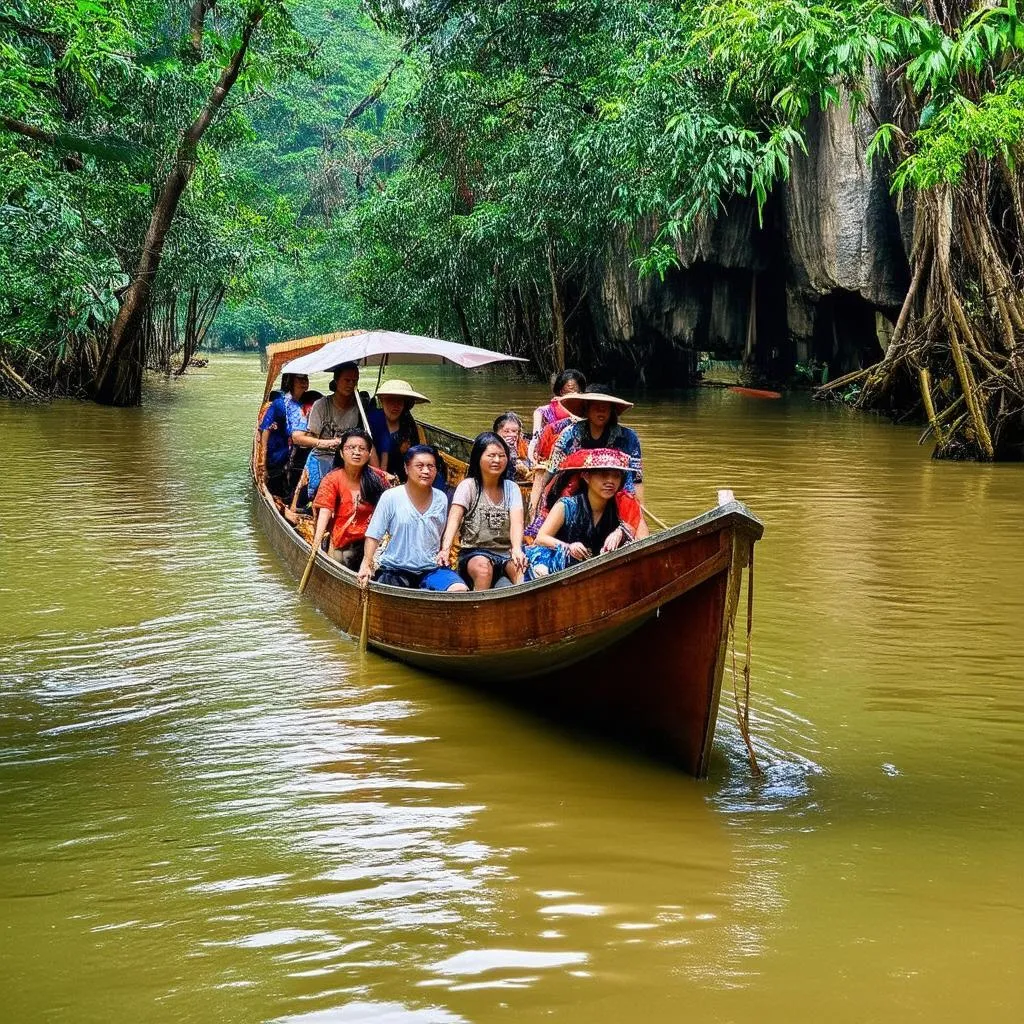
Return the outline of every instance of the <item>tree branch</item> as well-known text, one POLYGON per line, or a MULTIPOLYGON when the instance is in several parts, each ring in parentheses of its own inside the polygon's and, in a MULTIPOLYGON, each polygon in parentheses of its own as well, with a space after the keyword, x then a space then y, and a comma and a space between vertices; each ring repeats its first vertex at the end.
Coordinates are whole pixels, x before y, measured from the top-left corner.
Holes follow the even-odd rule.
POLYGON ((164 245, 183 194, 195 170, 198 144, 220 109, 240 74, 253 34, 263 20, 263 10, 257 6, 251 10, 242 32, 240 43, 228 66, 222 72, 203 109, 182 137, 172 166, 153 208, 137 266, 123 300, 95 374, 93 389, 95 398, 110 404, 138 403, 137 395, 124 393, 118 381, 118 368, 122 360, 138 349, 141 326, 148 307, 153 284, 160 266, 164 245))
POLYGON ((198 143, 223 104, 239 75, 253 34, 262 21, 264 15, 262 9, 256 8, 251 13, 244 27, 239 47, 228 66, 222 73, 204 109, 186 133, 184 142, 194 148, 198 143))
POLYGON ((387 88, 394 74, 404 63, 404 57, 400 57, 392 65, 383 78, 376 83, 371 90, 356 106, 351 109, 345 119, 344 128, 349 125, 378 100, 387 88))
POLYGON ((201 58, 203 51, 203 36, 206 14, 215 6, 215 0, 194 0, 189 12, 189 48, 196 59, 201 58))
POLYGON ((62 132, 53 132, 0 114, 0 127, 61 152, 91 155, 101 159, 117 163, 129 163, 143 152, 141 148, 121 139, 112 137, 91 139, 62 132))

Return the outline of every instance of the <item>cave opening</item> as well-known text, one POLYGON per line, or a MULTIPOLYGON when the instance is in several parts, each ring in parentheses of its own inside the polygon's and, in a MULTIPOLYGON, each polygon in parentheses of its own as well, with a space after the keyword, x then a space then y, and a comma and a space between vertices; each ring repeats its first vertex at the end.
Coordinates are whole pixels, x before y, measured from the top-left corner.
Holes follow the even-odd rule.
POLYGON ((831 378, 874 364, 884 355, 879 338, 877 308, 856 292, 836 289, 821 297, 816 307, 811 345, 811 354, 814 360, 827 366, 831 378))

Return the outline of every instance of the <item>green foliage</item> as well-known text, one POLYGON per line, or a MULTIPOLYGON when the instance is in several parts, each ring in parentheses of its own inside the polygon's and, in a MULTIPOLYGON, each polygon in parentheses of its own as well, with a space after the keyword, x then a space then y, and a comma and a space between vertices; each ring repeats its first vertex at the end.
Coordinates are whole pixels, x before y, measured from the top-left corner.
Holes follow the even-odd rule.
POLYGON ((267 195, 263 205, 272 208, 273 239, 257 259, 245 260, 213 327, 215 344, 237 348, 335 330, 360 323, 364 310, 345 282, 352 245, 346 218, 364 194, 376 168, 385 169, 389 142, 381 108, 373 105, 359 118, 351 120, 348 113, 367 95, 395 58, 397 48, 373 28, 355 0, 303 0, 295 6, 295 23, 312 43, 312 58, 299 72, 268 90, 250 107, 251 140, 237 155, 238 170, 267 195))
MULTIPOLYGON (((198 149, 196 170, 168 239, 153 301, 167 303, 187 289, 228 290, 214 329, 220 344, 240 346, 360 324, 380 324, 547 351, 560 305, 570 324, 609 252, 634 260, 642 272, 663 275, 678 264, 689 231, 742 196, 762 210, 789 173, 812 111, 840 106, 878 126, 866 157, 887 162, 896 191, 960 184, 980 160, 1016 169, 1024 136, 1024 82, 1017 2, 956 1, 943 25, 898 0, 507 0, 499 5, 471 0, 264 0, 264 18, 231 100, 198 149), (894 84, 901 103, 880 117, 876 106, 883 78, 894 84)), ((87 351, 111 320, 119 291, 138 256, 154 200, 183 133, 236 48, 252 0, 219 0, 197 47, 188 28, 189 4, 150 0, 8 0, 0 17, 0 274, 0 332, 6 345, 37 351, 87 351)))
MULTIPOLYGON (((406 104, 393 106, 392 119, 406 139, 395 155, 403 170, 382 180, 379 193, 369 193, 350 221, 356 247, 349 282, 373 315, 413 328, 436 331, 476 342, 542 343, 552 330, 552 289, 563 293, 583 279, 622 230, 653 210, 666 210, 676 197, 672 179, 700 158, 680 141, 691 123, 679 117, 669 133, 652 135, 651 124, 665 125, 677 111, 680 93, 661 41, 676 32, 680 11, 670 4, 631 2, 611 5, 590 0, 550 3, 522 0, 496 5, 439 2, 412 5, 374 4, 379 22, 407 39, 406 104)), ((700 90, 684 85, 688 105, 700 104, 700 90)))
POLYGON ((678 264, 687 233, 738 197, 750 197, 762 212, 772 192, 787 179, 812 111, 841 106, 878 127, 866 157, 888 160, 895 191, 959 183, 972 161, 997 159, 1016 167, 1024 122, 1016 0, 998 5, 961 0, 941 25, 898 0, 706 0, 696 3, 508 0, 498 5, 460 0, 424 0, 414 5, 378 0, 370 5, 377 23, 405 41, 405 102, 393 99, 392 117, 406 137, 396 156, 403 170, 382 179, 349 220, 355 247, 348 286, 382 320, 494 342, 521 339, 532 315, 541 336, 554 332, 548 309, 553 290, 591 288, 591 271, 628 239, 641 272, 662 275, 678 264), (897 95, 897 117, 881 124, 876 109, 888 78, 897 95))
MULTIPOLYGON (((357 0, 260 0, 219 0, 199 39, 193 38, 188 21, 191 4, 168 5, 162 0, 14 0, 0 15, 0 269, 8 282, 0 298, 0 336, 16 362, 42 361, 59 377, 85 372, 118 309, 118 295, 135 267, 155 201, 186 129, 202 110, 215 83, 239 47, 242 29, 254 9, 263 14, 228 102, 198 147, 195 170, 168 237, 153 295, 154 307, 172 307, 177 296, 193 288, 214 295, 224 285, 237 305, 253 295, 276 317, 261 288, 328 247, 322 236, 326 220, 307 238, 303 222, 320 182, 315 171, 343 114, 341 105, 372 79, 378 63, 368 57, 373 30, 359 14, 357 0), (357 56, 345 49, 359 36, 363 51, 357 56)), ((305 299, 297 296, 289 325, 302 330, 305 299)), ((330 294, 320 281, 308 293, 330 294)), ((302 292, 291 281, 283 292, 302 292)))
POLYGON ((926 189, 941 183, 959 184, 970 160, 1002 158, 1012 166, 1023 136, 1021 51, 1024 33, 1018 19, 1016 0, 1004 4, 960 3, 962 16, 944 27, 919 13, 906 14, 903 4, 851 0, 835 4, 809 4, 793 0, 729 0, 705 5, 703 40, 711 49, 712 60, 727 69, 730 87, 749 93, 766 118, 798 132, 810 109, 837 103, 843 94, 848 95, 853 116, 866 112, 871 117, 869 69, 903 71, 917 119, 908 125, 880 124, 868 152, 868 159, 891 155, 900 161, 893 177, 893 190, 926 189))

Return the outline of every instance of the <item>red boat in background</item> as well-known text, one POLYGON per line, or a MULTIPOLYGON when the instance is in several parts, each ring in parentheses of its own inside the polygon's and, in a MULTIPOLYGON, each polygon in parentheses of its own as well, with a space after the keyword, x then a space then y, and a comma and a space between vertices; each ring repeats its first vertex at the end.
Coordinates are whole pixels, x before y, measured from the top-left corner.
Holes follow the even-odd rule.
POLYGON ((782 397, 782 393, 774 391, 761 389, 757 389, 740 386, 732 386, 727 389, 731 392, 740 394, 748 397, 762 399, 778 399, 782 397))

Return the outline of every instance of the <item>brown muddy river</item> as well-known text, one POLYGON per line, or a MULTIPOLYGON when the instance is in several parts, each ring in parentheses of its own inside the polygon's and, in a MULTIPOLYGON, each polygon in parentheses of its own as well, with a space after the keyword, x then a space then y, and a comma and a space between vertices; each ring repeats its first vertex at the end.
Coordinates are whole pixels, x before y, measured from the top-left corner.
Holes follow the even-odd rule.
MULTIPOLYGON (((261 376, 256 359, 221 357, 183 381, 152 383, 144 410, 0 405, 6 467, 0 498, 0 973, 3 1021, 447 1024, 552 1020, 563 1022, 1019 1021, 1024 1015, 1024 644, 1024 467, 934 464, 915 431, 794 397, 771 403, 714 391, 643 400, 626 420, 644 441, 649 505, 673 522, 709 507, 718 487, 731 487, 768 526, 758 550, 752 727, 766 776, 753 782, 734 721, 724 700, 710 780, 703 782, 374 655, 360 663, 354 645, 302 600, 253 524, 246 462, 261 376)), ((429 418, 475 433, 507 404, 525 413, 545 396, 539 386, 405 366, 394 371, 434 398, 429 418)))

